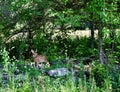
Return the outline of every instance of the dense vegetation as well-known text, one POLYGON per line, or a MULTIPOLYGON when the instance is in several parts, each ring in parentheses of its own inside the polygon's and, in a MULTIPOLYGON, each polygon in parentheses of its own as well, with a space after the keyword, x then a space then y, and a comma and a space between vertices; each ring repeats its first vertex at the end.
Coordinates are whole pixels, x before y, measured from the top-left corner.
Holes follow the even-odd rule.
POLYGON ((62 92, 120 92, 120 51, 119 53, 120 47, 120 41, 119 43, 120 35, 120 0, 1 0, 0 3, 0 65, 0 81, 4 80, 1 78, 3 72, 7 73, 8 79, 9 81, 6 83, 1 82, 0 87, 0 92, 62 92), (80 69, 78 73, 78 78, 77 82, 74 82, 73 77, 75 75, 64 76, 56 78, 52 78, 46 75, 45 71, 52 69, 63 67, 70 68, 72 67, 71 63, 65 61, 73 58, 77 60, 77 64, 80 69), (49 62, 50 62, 51 66, 44 69, 40 70, 31 66, 25 67, 30 64, 33 60, 32 56, 31 49, 37 50, 39 54, 46 55, 49 62), (83 62, 90 58, 92 57, 92 68, 89 79, 87 75, 88 74, 84 75, 85 69, 84 71, 85 64, 83 62), (80 33, 82 30, 90 32, 90 37, 87 36, 77 35, 72 36, 70 35, 77 31, 80 33), (22 74, 20 78, 22 78, 24 73, 24 81, 19 79, 15 81, 14 74, 18 70, 22 74), (97 36, 94 35, 97 30, 97 36))

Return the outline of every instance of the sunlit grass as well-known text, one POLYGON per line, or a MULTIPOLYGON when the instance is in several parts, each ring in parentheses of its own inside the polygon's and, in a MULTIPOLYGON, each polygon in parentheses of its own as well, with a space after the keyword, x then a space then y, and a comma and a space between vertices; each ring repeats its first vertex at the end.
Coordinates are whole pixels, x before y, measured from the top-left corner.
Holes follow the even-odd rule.
MULTIPOLYGON (((21 73, 20 74, 15 76, 14 73, 14 72, 17 68, 16 67, 16 63, 11 63, 10 64, 9 59, 6 51, 4 49, 3 52, 3 59, 5 62, 3 64, 4 67, 2 71, 1 69, 0 72, 0 92, 119 92, 120 90, 119 88, 120 78, 119 72, 115 72, 115 75, 119 75, 117 76, 118 80, 116 81, 112 81, 108 78, 110 77, 109 75, 107 80, 106 78, 105 81, 103 88, 102 86, 101 88, 96 86, 96 81, 95 83, 94 77, 90 76, 92 77, 88 80, 90 81, 86 81, 85 76, 83 75, 84 77, 79 77, 77 82, 76 83, 73 79, 73 75, 66 76, 55 78, 50 77, 47 75, 43 73, 37 69, 32 68, 28 69, 24 67, 23 66, 23 65, 27 63, 21 63, 24 61, 19 62, 22 65, 22 67, 18 69, 21 69, 21 73), (7 83, 3 83, 2 78, 3 70, 7 74, 8 78, 8 82, 7 83), (114 89, 112 88, 113 84, 113 82, 115 86, 114 89), (116 91, 113 91, 114 90, 116 91)), ((18 61, 17 63, 18 65, 18 61)))

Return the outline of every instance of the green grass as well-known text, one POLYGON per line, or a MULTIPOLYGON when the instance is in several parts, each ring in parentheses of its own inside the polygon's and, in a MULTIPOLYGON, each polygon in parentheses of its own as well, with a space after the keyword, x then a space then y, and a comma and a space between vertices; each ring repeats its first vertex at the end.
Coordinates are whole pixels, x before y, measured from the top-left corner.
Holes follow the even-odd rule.
MULTIPOLYGON (((29 69, 24 72, 24 76, 21 74, 20 73, 17 77, 17 79, 18 80, 14 81, 16 77, 14 76, 13 71, 14 71, 16 66, 15 67, 15 63, 14 66, 9 68, 5 69, 9 77, 8 79, 8 83, 6 84, 1 84, 0 87, 0 92, 119 92, 119 87, 116 86, 116 89, 112 88, 112 83, 109 79, 105 79, 105 81, 104 86, 99 88, 98 86, 97 88, 95 81, 93 77, 91 78, 90 78, 89 82, 86 82, 85 78, 79 78, 78 82, 77 83, 73 81, 73 77, 72 75, 63 77, 53 78, 52 78, 48 76, 43 73, 42 73, 36 69, 29 68, 32 70, 29 70, 29 69), (24 81, 23 82, 20 80, 24 79, 24 81)), ((120 78, 119 73, 117 77, 119 77, 118 79, 120 79, 120 78)), ((1 75, 2 75, 1 71, 0 74, 1 75)), ((119 81, 120 83, 120 80, 119 81)), ((114 82, 115 84, 115 81, 114 82)))
POLYGON ((38 75, 34 74, 31 75, 31 72, 38 72, 38 70, 34 70, 28 71, 25 72, 24 81, 25 82, 21 82, 21 80, 23 76, 19 75, 17 81, 13 81, 15 80, 14 74, 12 73, 13 71, 13 69, 11 73, 10 69, 8 73, 7 71, 9 78, 9 82, 6 84, 1 84, 0 88, 0 92, 112 92, 111 88, 110 87, 110 81, 109 83, 106 79, 105 87, 103 88, 96 87, 95 82, 93 78, 91 78, 90 82, 87 82, 83 79, 85 78, 79 78, 78 84, 76 84, 73 80, 73 76, 69 76, 56 78, 52 78, 46 75, 41 73, 40 71, 38 75))
POLYGON ((104 89, 100 89, 95 86, 95 82, 94 81, 90 84, 84 83, 83 84, 81 79, 79 79, 79 83, 77 87, 74 82, 73 83, 72 78, 70 78, 66 79, 64 83, 61 83, 60 79, 59 78, 57 79, 50 79, 49 77, 43 76, 40 79, 40 76, 38 80, 34 80, 33 83, 30 83, 29 78, 25 80, 23 84, 21 84, 21 87, 17 87, 16 85, 19 85, 17 83, 12 80, 10 82, 8 85, 0 87, 0 92, 112 92, 110 88, 108 87, 107 87, 104 89), (104 90, 102 91, 99 90, 104 90))
MULTIPOLYGON (((94 77, 91 76, 91 77, 89 81, 90 82, 86 82, 85 77, 86 76, 82 75, 84 77, 79 77, 78 81, 77 83, 73 81, 73 77, 72 75, 61 77, 56 78, 52 78, 48 76, 41 71, 38 70, 38 69, 31 67, 28 68, 24 67, 24 64, 27 64, 23 61, 15 62, 11 64, 9 61, 10 61, 10 59, 4 49, 2 53, 3 58, 1 59, 5 62, 1 63, 4 67, 4 69, 3 69, 8 75, 8 83, 4 84, 2 82, 2 78, 1 80, 2 75, 2 71, 0 68, 0 92, 120 92, 120 76, 119 71, 114 70, 112 73, 108 73, 107 75, 108 77, 104 79, 104 85, 101 87, 97 87, 95 82, 94 77), (14 76, 14 72, 17 68, 17 64, 22 65, 19 68, 19 69, 21 73, 19 74, 20 75, 14 76), (11 65, 11 67, 7 67, 10 65, 11 65)), ((104 68, 104 67, 100 65, 99 68, 95 68, 94 73, 95 72, 97 74, 101 74, 97 77, 101 78, 101 76, 100 75, 104 74, 105 75, 106 73, 104 72, 103 74, 104 68), (95 70, 99 70, 97 72, 95 70)), ((80 73, 82 74, 81 70, 80 73)))

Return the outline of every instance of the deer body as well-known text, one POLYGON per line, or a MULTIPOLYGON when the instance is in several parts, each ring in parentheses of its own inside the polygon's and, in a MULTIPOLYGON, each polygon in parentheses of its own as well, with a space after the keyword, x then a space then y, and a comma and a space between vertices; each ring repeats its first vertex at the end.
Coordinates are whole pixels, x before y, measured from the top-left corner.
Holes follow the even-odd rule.
POLYGON ((45 63, 49 65, 49 61, 48 63, 47 58, 45 55, 38 55, 37 51, 31 50, 31 51, 33 55, 33 59, 37 66, 37 68, 40 63, 45 63))

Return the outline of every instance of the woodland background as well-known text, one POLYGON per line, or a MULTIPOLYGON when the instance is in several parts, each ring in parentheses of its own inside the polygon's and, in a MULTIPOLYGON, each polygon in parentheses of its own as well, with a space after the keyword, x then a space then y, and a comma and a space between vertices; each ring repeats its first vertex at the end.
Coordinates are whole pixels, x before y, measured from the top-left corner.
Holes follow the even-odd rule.
MULTIPOLYGON (((120 0, 0 0, 0 47, 1 53, 0 57, 0 61, 4 66, 4 62, 14 62, 18 61, 33 62, 32 58, 31 49, 37 50, 39 54, 43 54, 47 56, 48 61, 57 63, 62 60, 66 58, 76 58, 81 62, 84 58, 93 56, 95 65, 94 74, 98 76, 95 78, 102 79, 106 79, 106 72, 111 74, 111 69, 115 72, 111 75, 113 80, 110 80, 109 85, 113 85, 111 89, 115 89, 115 92, 120 92, 120 79, 119 70, 116 70, 116 64, 120 70, 120 63, 120 0), (113 79, 118 78, 117 81, 113 79)), ((95 90, 100 90, 105 87, 98 89, 95 88, 93 92, 98 92, 95 90)), ((77 90, 81 90, 75 88, 73 92, 77 92, 77 90)), ((30 88, 32 89, 30 85, 26 87, 30 88)), ((80 92, 86 92, 86 88, 85 90, 80 92)), ((41 90, 44 92, 48 92, 50 91, 45 91, 41 90)), ((26 91, 24 92, 30 92, 26 91)), ((39 91, 34 91, 37 92, 39 91)))

